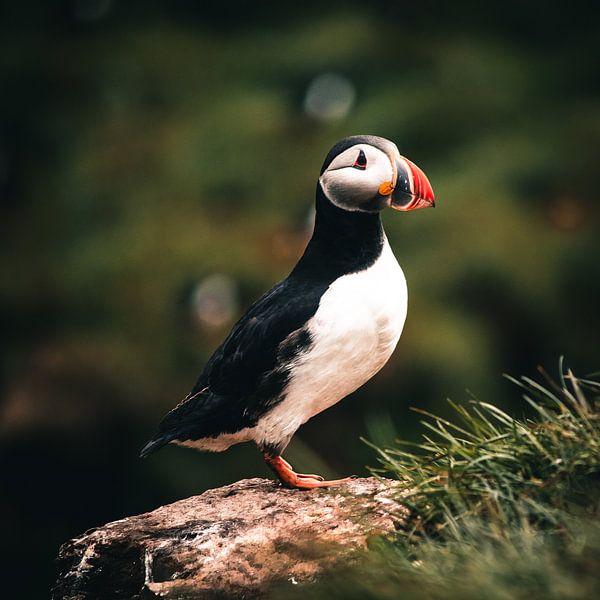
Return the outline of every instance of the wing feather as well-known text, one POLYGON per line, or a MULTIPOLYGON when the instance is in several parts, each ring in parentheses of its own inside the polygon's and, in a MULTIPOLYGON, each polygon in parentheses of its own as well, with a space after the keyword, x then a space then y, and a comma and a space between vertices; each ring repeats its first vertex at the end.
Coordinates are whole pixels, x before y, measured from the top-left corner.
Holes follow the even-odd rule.
POLYGON ((287 381, 288 375, 287 367, 296 355, 310 343, 310 337, 304 327, 317 310, 320 299, 327 287, 326 283, 318 284, 299 281, 288 278, 278 284, 254 303, 235 325, 229 335, 211 356, 194 387, 185 399, 166 415, 159 426, 159 434, 152 440, 161 439, 166 443, 173 440, 200 439, 253 426, 260 415, 277 400, 287 381))

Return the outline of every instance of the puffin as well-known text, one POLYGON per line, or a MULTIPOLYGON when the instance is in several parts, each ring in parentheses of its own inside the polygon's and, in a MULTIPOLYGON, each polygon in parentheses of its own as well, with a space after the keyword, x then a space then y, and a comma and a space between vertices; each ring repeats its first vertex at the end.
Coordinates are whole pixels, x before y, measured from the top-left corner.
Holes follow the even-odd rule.
POLYGON ((285 487, 305 490, 342 484, 350 478, 325 481, 320 475, 299 473, 281 456, 297 429, 309 419, 340 401, 374 376, 388 361, 398 342, 406 319, 408 294, 405 276, 393 253, 383 229, 381 213, 384 208, 407 211, 436 206, 430 181, 419 167, 400 154, 394 142, 371 134, 345 137, 331 148, 322 165, 316 188, 314 230, 304 252, 290 274, 251 305, 209 359, 189 394, 161 420, 156 435, 142 448, 140 456, 145 457, 168 444, 208 451, 223 451, 235 444, 252 441, 257 445, 269 467, 285 487))

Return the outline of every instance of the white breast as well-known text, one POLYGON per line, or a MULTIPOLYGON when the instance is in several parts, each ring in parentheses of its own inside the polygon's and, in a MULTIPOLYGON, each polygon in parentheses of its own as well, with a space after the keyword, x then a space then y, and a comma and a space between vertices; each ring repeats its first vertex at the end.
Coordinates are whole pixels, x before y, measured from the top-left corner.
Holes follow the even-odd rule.
POLYGON ((285 399, 259 421, 252 436, 258 443, 279 440, 287 442, 299 426, 316 414, 331 406, 358 388, 380 370, 390 357, 400 337, 407 313, 407 289, 404 275, 386 239, 382 253, 376 262, 366 270, 341 277, 332 284, 321 299, 317 312, 307 325, 313 341, 311 348, 296 359, 292 369, 292 377, 285 390, 285 399))

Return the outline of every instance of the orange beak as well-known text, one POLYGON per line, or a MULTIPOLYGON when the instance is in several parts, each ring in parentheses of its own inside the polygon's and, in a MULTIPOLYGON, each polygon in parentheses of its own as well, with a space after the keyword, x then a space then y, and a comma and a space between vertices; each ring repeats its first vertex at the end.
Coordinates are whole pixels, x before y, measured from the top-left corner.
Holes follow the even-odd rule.
POLYGON ((422 170, 409 160, 404 157, 400 157, 396 162, 396 181, 391 193, 391 198, 390 205, 392 209, 403 211, 408 211, 422 208, 435 207, 435 200, 432 187, 428 179, 422 170))

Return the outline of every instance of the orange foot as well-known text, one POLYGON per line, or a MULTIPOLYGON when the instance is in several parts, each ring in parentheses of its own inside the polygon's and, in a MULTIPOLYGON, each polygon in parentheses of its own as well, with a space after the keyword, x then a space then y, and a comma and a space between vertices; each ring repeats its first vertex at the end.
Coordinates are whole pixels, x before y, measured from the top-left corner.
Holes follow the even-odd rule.
POLYGON ((284 486, 294 489, 309 489, 339 485, 347 482, 354 477, 348 477, 343 479, 333 480, 324 480, 321 476, 313 474, 300 474, 295 472, 290 464, 280 456, 264 452, 263 455, 266 463, 273 471, 284 486))

